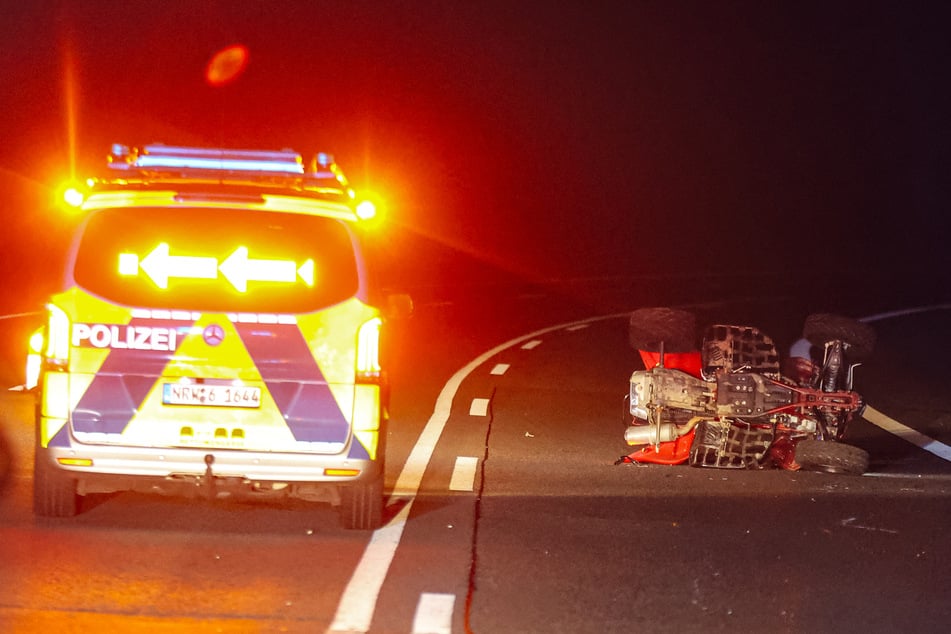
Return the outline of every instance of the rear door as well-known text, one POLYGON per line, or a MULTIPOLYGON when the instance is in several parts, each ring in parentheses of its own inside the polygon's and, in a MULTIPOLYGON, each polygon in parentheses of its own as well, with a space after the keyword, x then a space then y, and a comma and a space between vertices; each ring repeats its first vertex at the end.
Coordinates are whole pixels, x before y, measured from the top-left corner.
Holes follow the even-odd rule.
POLYGON ((149 447, 196 446, 272 451, 341 452, 351 435, 357 329, 374 311, 358 298, 359 276, 352 235, 343 221, 319 216, 230 208, 133 207, 100 210, 90 217, 75 254, 74 286, 54 299, 72 324, 69 400, 72 432, 79 441, 149 447))

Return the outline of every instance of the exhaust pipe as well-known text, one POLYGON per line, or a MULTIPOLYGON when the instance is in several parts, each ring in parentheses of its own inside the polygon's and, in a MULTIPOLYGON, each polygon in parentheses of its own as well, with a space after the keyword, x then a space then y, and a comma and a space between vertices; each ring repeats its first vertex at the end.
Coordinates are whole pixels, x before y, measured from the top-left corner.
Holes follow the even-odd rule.
POLYGON ((624 437, 627 444, 633 446, 640 445, 653 444, 675 440, 689 430, 689 427, 683 430, 677 425, 670 423, 664 423, 659 425, 633 425, 628 427, 625 431, 624 437))
POLYGON ((675 440, 691 432, 698 423, 710 417, 695 416, 682 426, 671 423, 640 425, 629 426, 625 431, 625 439, 628 445, 636 445, 657 444, 675 440))

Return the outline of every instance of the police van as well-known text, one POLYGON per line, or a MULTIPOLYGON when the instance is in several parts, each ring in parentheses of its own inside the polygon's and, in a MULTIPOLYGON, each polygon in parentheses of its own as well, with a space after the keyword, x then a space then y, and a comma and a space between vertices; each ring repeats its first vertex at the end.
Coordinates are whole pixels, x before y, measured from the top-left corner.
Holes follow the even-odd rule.
MULTIPOLYGON (((113 146, 104 175, 69 193, 84 216, 69 253, 62 288, 49 299, 38 380, 34 510, 40 516, 71 516, 79 513, 84 494, 138 489, 203 493, 213 497, 235 490, 327 501, 340 508, 344 527, 372 530, 382 523, 387 402, 386 375, 380 364, 380 337, 384 314, 374 296, 360 238, 366 214, 339 167, 328 154, 318 154, 307 164, 297 152, 206 149, 153 144, 141 147, 113 146)), ((397 295, 395 313, 407 314, 410 298, 397 295)))

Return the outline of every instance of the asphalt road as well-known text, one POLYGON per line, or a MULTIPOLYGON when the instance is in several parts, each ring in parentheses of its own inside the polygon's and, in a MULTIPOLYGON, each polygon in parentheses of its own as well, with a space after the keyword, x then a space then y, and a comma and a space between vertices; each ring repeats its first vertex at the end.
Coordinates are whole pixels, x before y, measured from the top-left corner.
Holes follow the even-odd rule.
MULTIPOLYGON (((843 631, 946 631, 951 614, 946 589, 951 581, 945 526, 951 516, 951 463, 863 420, 853 425, 853 442, 872 452, 872 475, 857 477, 775 471, 748 472, 612 464, 624 452, 621 398, 638 359, 627 346, 623 312, 644 302, 586 298, 567 290, 521 289, 495 302, 486 294, 467 301, 422 296, 415 319, 393 326, 390 355, 394 387, 388 459, 389 524, 375 534, 343 531, 329 506, 245 499, 191 500, 127 494, 90 498, 83 514, 70 520, 37 520, 31 515, 30 396, 8 392, 1 400, 5 444, 12 450, 12 465, 0 503, 0 627, 3 631, 414 632, 843 631)), ((871 361, 857 369, 856 385, 874 408, 943 444, 951 446, 951 409, 947 397, 951 313, 945 309, 875 321, 880 343, 871 361)), ((699 302, 702 317, 749 320, 767 329, 785 347, 795 336, 809 302, 762 297, 748 302, 699 302)), ((867 316, 906 305, 861 307, 867 316)))

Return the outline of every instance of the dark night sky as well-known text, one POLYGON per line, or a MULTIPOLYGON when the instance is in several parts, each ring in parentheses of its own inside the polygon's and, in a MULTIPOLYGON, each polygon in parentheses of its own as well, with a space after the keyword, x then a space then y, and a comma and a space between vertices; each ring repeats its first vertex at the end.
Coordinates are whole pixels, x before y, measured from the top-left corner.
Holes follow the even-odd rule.
POLYGON ((332 150, 357 186, 378 191, 387 201, 393 226, 455 247, 526 278, 651 273, 673 266, 686 270, 734 267, 771 270, 885 266, 917 271, 939 262, 951 265, 943 235, 949 199, 949 41, 944 3, 810 2, 337 2, 223 1, 27 2, 0 0, 0 108, 0 182, 10 202, 4 207, 3 274, 7 281, 40 274, 33 255, 55 249, 63 222, 42 203, 70 167, 64 71, 73 60, 76 144, 79 166, 99 163, 112 141, 332 150), (203 82, 204 67, 215 51, 234 42, 248 46, 251 62, 236 82, 217 89, 203 82))

